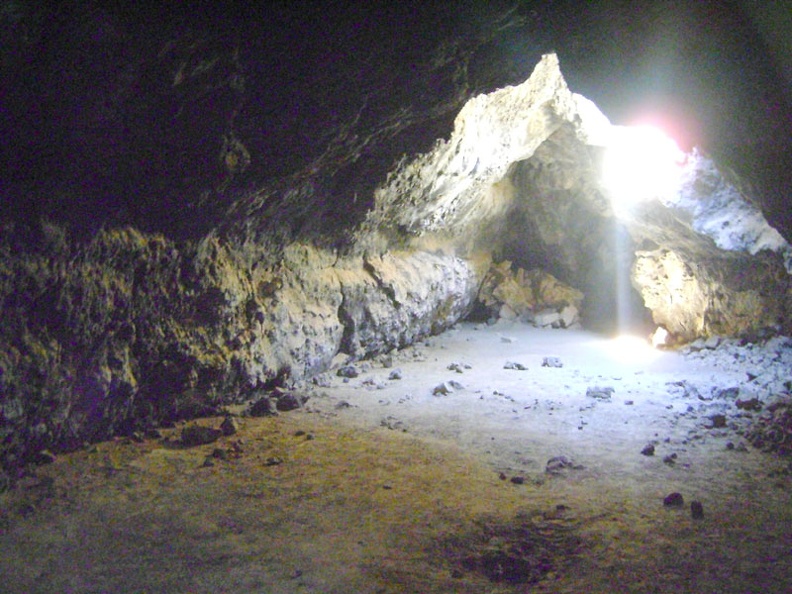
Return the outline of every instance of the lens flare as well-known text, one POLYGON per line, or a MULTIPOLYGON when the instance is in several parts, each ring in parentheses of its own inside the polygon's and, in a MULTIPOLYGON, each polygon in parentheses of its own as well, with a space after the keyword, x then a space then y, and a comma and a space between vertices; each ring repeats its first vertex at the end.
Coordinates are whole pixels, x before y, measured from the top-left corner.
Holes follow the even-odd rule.
POLYGON ((674 141, 658 129, 650 126, 612 126, 610 140, 604 158, 602 176, 602 180, 610 195, 614 209, 618 215, 628 212, 631 205, 653 199, 670 200, 678 190, 685 156, 674 141))
POLYGON ((646 364, 656 359, 660 353, 645 339, 637 336, 624 334, 616 337, 609 341, 608 346, 608 354, 615 362, 626 364, 646 364))

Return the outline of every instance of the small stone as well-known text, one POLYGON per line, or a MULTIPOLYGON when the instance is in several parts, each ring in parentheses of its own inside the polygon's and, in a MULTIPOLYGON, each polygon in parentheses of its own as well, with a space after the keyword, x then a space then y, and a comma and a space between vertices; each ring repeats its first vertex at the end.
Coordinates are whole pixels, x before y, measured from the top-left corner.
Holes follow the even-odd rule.
POLYGON ((275 402, 269 396, 264 396, 251 405, 248 410, 248 414, 253 417, 258 417, 275 416, 278 414, 275 402))
POLYGON ((279 395, 276 402, 276 408, 278 411, 285 412, 295 410, 302 407, 308 399, 308 397, 303 395, 298 395, 290 392, 279 395))
POLYGON ((727 420, 725 415, 721 414, 715 414, 710 417, 712 424, 711 428, 721 428, 726 427, 726 422, 727 420))
POLYGON ((401 369, 395 369, 390 372, 390 373, 388 377, 389 380, 401 380, 403 376, 401 369))
POLYGON ((275 456, 276 457, 268 457, 265 462, 265 466, 274 466, 279 465, 283 463, 283 459, 275 456))
POLYGON ((350 378, 354 378, 358 377, 359 373, 358 369, 353 365, 347 365, 338 369, 337 374, 339 377, 350 378))
POLYGON ((504 364, 504 369, 513 370, 527 370, 528 368, 524 365, 520 363, 516 362, 509 361, 504 364))
POLYGON ((223 460, 228 460, 228 451, 224 449, 220 448, 215 448, 212 453, 211 458, 212 458, 223 460))
POLYGON ((735 404, 738 409, 750 411, 761 411, 762 407, 762 402, 757 398, 756 397, 746 400, 737 399, 735 404))
POLYGON ((730 450, 734 450, 735 446, 733 442, 730 441, 726 443, 726 449, 732 451, 730 450))
POLYGON ((507 479, 507 475, 505 473, 501 472, 499 474, 499 478, 501 481, 505 481, 507 479))
POLYGON ((602 387, 598 386, 595 386, 587 388, 586 395, 588 397, 594 398, 602 400, 610 400, 615 390, 613 387, 608 386, 602 387))
POLYGON ((701 502, 697 501, 692 501, 690 506, 691 512, 691 517, 694 519, 702 519, 704 516, 703 506, 701 502))
POLYGON ((213 460, 211 456, 207 456, 204 461, 202 465, 204 467, 211 467, 215 466, 215 462, 213 460))
POLYGON ((671 453, 673 454, 667 455, 663 458, 663 462, 668 465, 670 466, 675 464, 676 463, 677 455, 676 453, 671 453))
POLYGON ((449 386, 455 390, 461 391, 459 390, 464 390, 464 385, 454 380, 449 380, 451 381, 447 382, 449 386))
POLYGON ((630 406, 634 405, 634 401, 632 400, 625 400, 624 403, 626 406, 630 406))
POLYGON ((436 396, 447 395, 453 392, 453 390, 448 384, 444 382, 435 387, 432 391, 432 394, 436 396))
POLYGON ((181 439, 181 444, 186 447, 192 447, 212 443, 218 439, 223 434, 220 430, 209 427, 205 427, 200 425, 189 425, 182 428, 181 439))
POLYGON ((233 435, 237 432, 239 428, 238 423, 235 418, 229 415, 230 416, 226 416, 220 426, 220 430, 221 430, 224 436, 229 436, 233 435))
POLYGON ((645 456, 654 456, 655 452, 655 446, 652 444, 648 444, 641 450, 641 454, 645 456))
POLYGON ((663 505, 667 507, 680 507, 684 505, 684 499, 682 495, 677 492, 673 492, 665 497, 663 501, 663 505))
POLYGON ((525 478, 522 476, 515 476, 511 477, 510 482, 517 485, 521 485, 525 483, 525 478))
POLYGON ((565 469, 573 466, 571 459, 565 456, 559 456, 551 458, 547 461, 545 472, 552 474, 557 474, 561 472, 565 469))
POLYGON ((551 368, 562 368, 563 364, 561 360, 557 357, 544 357, 541 366, 551 368))

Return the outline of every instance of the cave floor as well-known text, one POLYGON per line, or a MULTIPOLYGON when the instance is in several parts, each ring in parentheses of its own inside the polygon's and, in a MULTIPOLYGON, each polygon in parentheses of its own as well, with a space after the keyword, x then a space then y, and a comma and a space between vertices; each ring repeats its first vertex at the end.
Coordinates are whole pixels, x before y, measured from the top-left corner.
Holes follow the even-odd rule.
MULTIPOLYGON (((662 352, 651 361, 613 359, 605 340, 583 331, 540 330, 526 326, 478 326, 468 323, 387 358, 355 364, 360 374, 347 380, 330 373, 308 390, 311 397, 303 409, 265 418, 241 417, 239 433, 206 445, 187 448, 179 444, 180 427, 163 431, 163 440, 118 439, 58 457, 0 496, 0 592, 364 592, 783 592, 792 581, 792 513, 789 464, 784 460, 742 445, 733 403, 692 399, 671 382, 690 381, 727 387, 741 385, 745 376, 662 352), (664 506, 665 496, 680 492, 684 506, 664 506), (690 502, 701 501, 704 517, 692 518, 690 502), (541 367, 547 356, 558 357, 564 367, 541 367), (725 427, 712 418, 725 411, 725 427), (432 394, 444 382, 448 393, 432 394), (652 443, 654 456, 640 453, 652 443)), ((222 418, 208 418, 194 422, 218 428, 222 418)))

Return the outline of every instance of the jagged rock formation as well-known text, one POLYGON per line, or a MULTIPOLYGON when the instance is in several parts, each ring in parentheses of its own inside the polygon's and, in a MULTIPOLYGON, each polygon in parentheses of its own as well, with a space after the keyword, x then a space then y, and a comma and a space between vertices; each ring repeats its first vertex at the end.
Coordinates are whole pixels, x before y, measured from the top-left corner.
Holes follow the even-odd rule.
MULTIPOLYGON (((200 414, 274 386, 320 373, 340 354, 355 359, 390 351, 444 330, 472 311, 484 279, 506 260, 513 261, 519 287, 527 287, 524 270, 539 270, 536 279, 553 278, 565 299, 525 299, 511 311, 528 319, 554 306, 556 316, 572 305, 590 327, 616 326, 623 313, 620 299, 633 311, 630 321, 644 324, 650 316, 680 343, 711 334, 749 334, 770 327, 790 331, 789 247, 709 162, 697 161, 687 191, 677 204, 650 203, 626 219, 617 218, 599 178, 598 163, 610 123, 589 101, 569 91, 554 54, 544 56, 526 82, 473 96, 450 58, 462 49, 444 45, 434 59, 456 82, 443 92, 434 111, 411 108, 391 118, 360 124, 361 112, 334 130, 334 139, 302 169, 238 196, 224 191, 242 178, 253 157, 234 126, 242 84, 238 54, 221 51, 216 61, 201 54, 208 46, 183 40, 160 48, 174 68, 160 72, 163 61, 149 63, 154 78, 170 75, 171 89, 165 98, 147 92, 139 110, 195 107, 189 97, 223 102, 217 119, 205 121, 218 146, 169 146, 172 151, 194 150, 214 189, 194 196, 197 202, 172 208, 178 188, 152 187, 170 217, 197 209, 207 217, 185 241, 127 226, 108 225, 86 241, 77 241, 58 224, 43 222, 34 248, 22 240, 20 226, 5 222, 0 237, 0 424, 2 465, 17 464, 44 448, 65 447, 200 414), (750 236, 738 242, 724 228, 722 210, 702 205, 702 178, 752 221, 750 236), (407 152, 394 163, 392 142, 407 152), (450 135, 444 126, 455 115, 450 135)), ((144 138, 136 137, 132 150, 153 168, 159 162, 144 138)), ((485 294, 508 304, 506 289, 485 294)), ((503 30, 515 25, 507 19, 499 21, 503 30)))

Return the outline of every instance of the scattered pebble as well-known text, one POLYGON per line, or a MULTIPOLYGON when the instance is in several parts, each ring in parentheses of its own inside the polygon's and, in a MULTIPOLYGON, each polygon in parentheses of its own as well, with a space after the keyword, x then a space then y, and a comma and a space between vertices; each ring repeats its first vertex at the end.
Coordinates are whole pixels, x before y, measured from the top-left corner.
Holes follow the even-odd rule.
POLYGON ((276 404, 269 396, 263 396, 249 407, 248 412, 249 416, 254 417, 259 417, 274 416, 278 414, 276 404))
POLYGON ((504 369, 513 370, 528 370, 528 368, 524 365, 520 363, 516 362, 509 361, 504 364, 504 369))
POLYGON ((654 456, 655 452, 655 446, 651 443, 644 446, 645 447, 641 450, 641 454, 645 456, 654 456))
POLYGON ((673 492, 665 497, 663 501, 663 505, 667 507, 680 507, 684 505, 684 499, 682 495, 677 492, 673 492))
POLYGON ((454 392, 453 388, 446 382, 443 382, 432 389, 432 394, 436 396, 448 395, 454 392))
POLYGON ((594 386, 587 388, 586 395, 588 397, 594 398, 602 400, 610 400, 615 390, 613 387, 607 386, 603 387, 597 386, 594 386))
POLYGON ((515 476, 511 477, 510 482, 517 485, 521 485, 525 483, 525 477, 521 476, 515 476))
POLYGON ((694 519, 702 519, 704 516, 703 506, 701 502, 697 501, 692 501, 690 506, 691 512, 691 517, 694 519))
POLYGON ((355 378, 359 376, 359 372, 357 368, 353 365, 347 365, 340 367, 337 371, 337 376, 347 378, 355 378))
POLYGON ((563 364, 559 357, 544 357, 541 365, 542 367, 557 368, 562 368, 563 364))
POLYGON ((401 370, 402 369, 395 369, 390 372, 390 373, 388 377, 389 380, 400 380, 403 378, 403 374, 401 370))
POLYGON ((210 427, 206 427, 199 425, 187 425, 182 429, 181 438, 181 444, 185 447, 192 447, 212 443, 221 437, 222 431, 210 427))
POLYGON ((238 423, 235 418, 229 415, 230 416, 226 416, 220 426, 220 429, 224 436, 230 436, 236 434, 239 428, 238 423))

